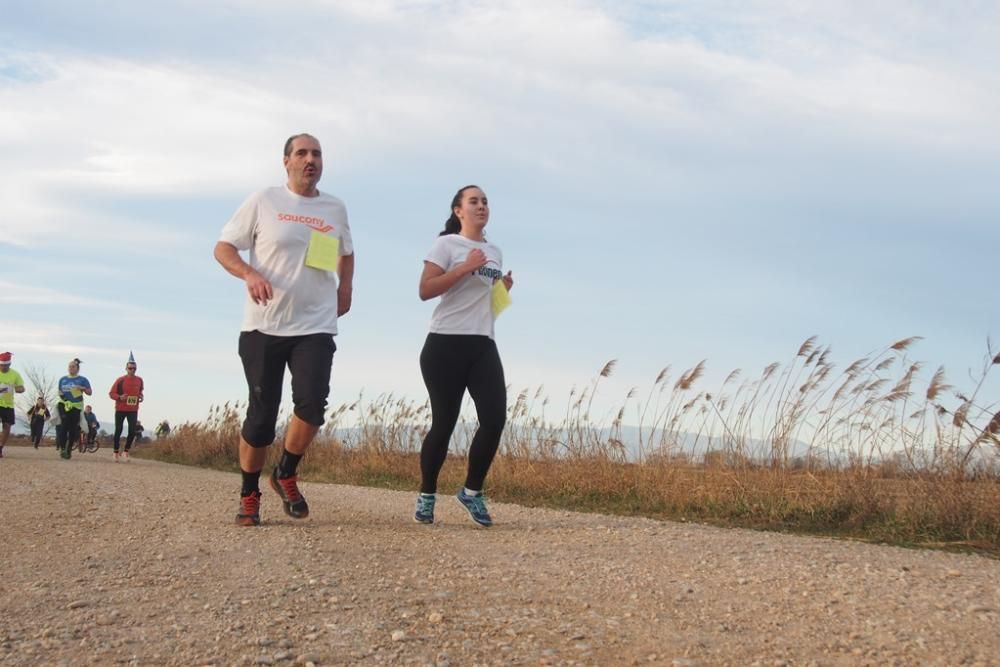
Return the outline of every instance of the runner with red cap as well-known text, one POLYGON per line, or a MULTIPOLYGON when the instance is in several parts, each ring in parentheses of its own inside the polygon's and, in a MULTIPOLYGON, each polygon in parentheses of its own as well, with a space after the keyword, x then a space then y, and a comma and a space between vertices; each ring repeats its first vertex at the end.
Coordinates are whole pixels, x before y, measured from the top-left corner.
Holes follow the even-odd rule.
POLYGON ((0 458, 3 458, 3 449, 6 445, 12 428, 15 422, 14 401, 14 394, 25 392, 23 380, 18 372, 11 368, 12 358, 12 353, 8 351, 0 354, 0 424, 2 424, 2 431, 0 431, 0 458))

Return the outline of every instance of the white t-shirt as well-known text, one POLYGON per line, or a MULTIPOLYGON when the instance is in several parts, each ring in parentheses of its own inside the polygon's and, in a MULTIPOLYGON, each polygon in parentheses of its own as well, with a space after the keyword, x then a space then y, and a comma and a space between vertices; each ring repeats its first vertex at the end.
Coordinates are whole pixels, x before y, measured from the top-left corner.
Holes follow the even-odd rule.
POLYGON ((249 264, 271 283, 274 297, 266 306, 255 304, 248 293, 241 331, 257 330, 268 335, 293 336, 320 333, 337 334, 338 281, 335 273, 304 265, 312 231, 339 238, 339 256, 353 255, 353 246, 344 203, 337 198, 323 193, 316 197, 305 197, 292 192, 285 185, 266 189, 252 195, 245 201, 223 228, 220 240, 231 244, 241 251, 249 250, 249 264))
POLYGON ((431 333, 484 335, 494 339, 494 316, 492 310, 491 291, 494 281, 502 278, 502 253, 498 247, 488 242, 479 242, 468 239, 458 234, 439 236, 424 260, 439 266, 447 272, 464 262, 472 249, 481 249, 487 257, 487 263, 472 274, 464 277, 440 297, 440 301, 434 310, 430 326, 431 333))

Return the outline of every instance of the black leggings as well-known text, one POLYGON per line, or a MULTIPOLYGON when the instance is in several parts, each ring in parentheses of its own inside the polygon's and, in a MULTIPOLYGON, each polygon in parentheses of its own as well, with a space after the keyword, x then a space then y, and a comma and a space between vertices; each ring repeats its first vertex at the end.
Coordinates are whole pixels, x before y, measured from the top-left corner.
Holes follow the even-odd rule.
POLYGON ((450 438, 459 417, 464 393, 467 388, 475 404, 479 425, 469 448, 467 476, 465 486, 472 490, 481 490, 486 476, 498 448, 506 417, 506 390, 502 364, 494 341, 487 336, 438 334, 430 333, 427 338, 420 357, 420 367, 429 395, 432 412, 432 425, 424 440, 421 451, 421 493, 436 493, 438 475, 447 455, 450 438))
POLYGON ((57 407, 60 417, 60 424, 57 428, 57 447, 60 449, 71 449, 79 442, 81 429, 80 428, 81 409, 67 409, 60 403, 57 407))
POLYGON ((115 426, 113 446, 115 452, 118 452, 120 447, 120 440, 124 423, 127 419, 128 428, 125 446, 125 452, 129 451, 135 440, 136 430, 137 412, 133 411, 115 411, 115 426))
POLYGON ((35 448, 38 448, 42 438, 44 427, 44 419, 39 420, 39 419, 32 418, 31 423, 31 441, 35 448))

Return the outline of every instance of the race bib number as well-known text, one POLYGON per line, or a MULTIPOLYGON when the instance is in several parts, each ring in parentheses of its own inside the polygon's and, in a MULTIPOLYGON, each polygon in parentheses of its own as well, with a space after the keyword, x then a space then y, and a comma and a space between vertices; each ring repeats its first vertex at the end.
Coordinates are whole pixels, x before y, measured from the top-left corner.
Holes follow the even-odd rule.
POLYGON ((498 317, 505 309, 511 305, 512 300, 505 285, 501 279, 495 281, 491 290, 491 302, 494 318, 498 317))
POLYGON ((134 406, 138 405, 138 397, 136 396, 128 396, 126 399, 126 405, 130 406, 134 406))
POLYGON ((333 272, 337 270, 339 255, 339 239, 312 230, 305 260, 306 266, 322 270, 333 272))

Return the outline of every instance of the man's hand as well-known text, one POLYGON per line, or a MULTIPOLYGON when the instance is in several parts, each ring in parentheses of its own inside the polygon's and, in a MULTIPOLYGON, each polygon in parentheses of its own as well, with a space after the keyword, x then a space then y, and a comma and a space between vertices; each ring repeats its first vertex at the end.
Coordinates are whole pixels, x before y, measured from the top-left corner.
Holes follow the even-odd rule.
POLYGON ((514 283, 512 276, 512 272, 508 271, 506 275, 501 278, 507 290, 510 291, 514 283))
POLYGON ((338 288, 337 296, 338 294, 338 318, 344 315, 351 309, 352 301, 352 288, 348 286, 342 286, 338 288))
POLYGON ((260 273, 253 269, 248 267, 244 280, 245 280, 248 292, 255 304, 267 306, 268 301, 273 300, 273 289, 269 281, 263 277, 260 273))

